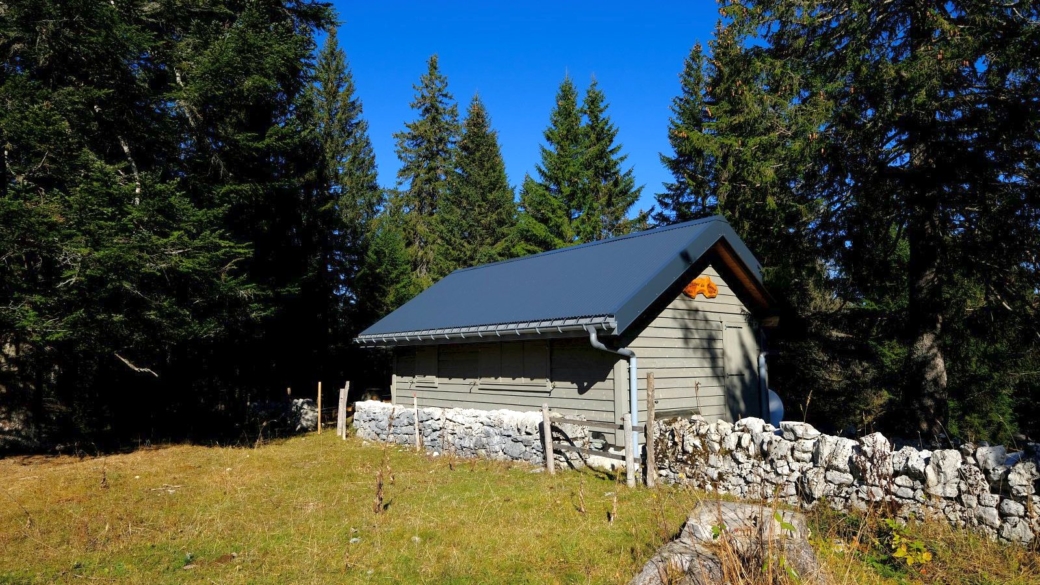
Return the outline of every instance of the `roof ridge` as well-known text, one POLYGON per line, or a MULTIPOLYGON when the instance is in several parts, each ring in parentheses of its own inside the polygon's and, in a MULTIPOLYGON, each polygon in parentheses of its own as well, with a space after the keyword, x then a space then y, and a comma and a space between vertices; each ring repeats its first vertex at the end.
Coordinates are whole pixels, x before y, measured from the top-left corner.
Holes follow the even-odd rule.
POLYGON ((453 271, 450 275, 515 262, 521 261, 543 256, 567 252, 580 249, 613 243, 620 241, 658 234, 695 225, 717 221, 728 222, 721 214, 707 217, 666 226, 657 226, 647 229, 603 240, 594 241, 538 253, 460 269, 453 271))

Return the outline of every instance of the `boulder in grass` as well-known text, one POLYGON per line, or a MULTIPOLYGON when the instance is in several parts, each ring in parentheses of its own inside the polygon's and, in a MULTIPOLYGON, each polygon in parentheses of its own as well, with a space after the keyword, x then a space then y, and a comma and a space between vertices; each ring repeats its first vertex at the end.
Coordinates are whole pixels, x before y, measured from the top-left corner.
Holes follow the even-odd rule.
POLYGON ((764 562, 780 563, 782 557, 784 565, 796 573, 795 581, 809 585, 828 585, 834 582, 822 567, 807 540, 808 532, 804 516, 800 513, 747 503, 715 501, 698 504, 689 517, 678 539, 665 545, 656 553, 628 585, 662 585, 666 584, 703 585, 722 583, 726 575, 734 572, 726 570, 727 563, 742 562, 750 573, 760 570, 764 562))

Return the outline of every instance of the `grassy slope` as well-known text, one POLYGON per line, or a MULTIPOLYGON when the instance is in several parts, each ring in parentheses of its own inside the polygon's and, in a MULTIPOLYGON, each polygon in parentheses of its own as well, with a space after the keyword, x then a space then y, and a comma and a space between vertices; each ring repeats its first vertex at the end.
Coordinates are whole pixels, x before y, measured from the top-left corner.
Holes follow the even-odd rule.
MULTIPOLYGON (((125 582, 315 583, 330 582, 504 582, 521 583, 626 582, 660 544, 675 535, 688 511, 703 494, 670 486, 656 490, 618 488, 617 521, 608 523, 616 480, 591 472, 565 472, 551 478, 526 466, 480 461, 450 461, 391 448, 386 451, 394 482, 386 486, 386 512, 372 513, 377 471, 383 461, 383 448, 354 439, 342 441, 329 433, 298 438, 256 449, 174 446, 100 458, 37 458, 0 460, 0 582, 81 581, 80 577, 125 582)), ((995 583, 1039 583, 1035 556, 930 525, 919 530, 937 556, 922 578, 932 582, 995 583)), ((896 583, 920 576, 861 561, 878 557, 868 551, 850 560, 829 543, 843 533, 834 520, 819 518, 827 537, 818 543, 826 563, 847 583, 896 583)))

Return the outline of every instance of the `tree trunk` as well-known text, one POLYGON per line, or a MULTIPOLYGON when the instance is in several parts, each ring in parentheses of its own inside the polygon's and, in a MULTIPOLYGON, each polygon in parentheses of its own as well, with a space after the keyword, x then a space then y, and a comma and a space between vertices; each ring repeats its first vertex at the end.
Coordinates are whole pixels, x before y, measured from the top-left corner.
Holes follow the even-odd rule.
POLYGON ((947 377, 942 345, 942 290, 939 274, 941 236, 939 232, 939 213, 937 207, 930 210, 918 209, 919 216, 910 220, 912 224, 908 230, 908 241, 910 250, 908 322, 911 346, 909 351, 908 392, 909 403, 917 430, 924 436, 934 437, 941 431, 947 408, 947 377))
MULTIPOLYGON (((947 412, 947 377, 942 345, 943 298, 940 274, 942 240, 939 180, 931 146, 935 137, 935 117, 924 110, 911 108, 906 120, 909 139, 909 218, 907 228, 909 255, 907 332, 910 343, 908 360, 906 397, 912 420, 922 437, 934 438, 942 431, 947 412)), ((912 9, 909 32, 912 55, 916 55, 928 45, 932 35, 927 23, 928 2, 918 2, 912 9)), ((908 94, 915 94, 917 89, 909 89, 908 94)))

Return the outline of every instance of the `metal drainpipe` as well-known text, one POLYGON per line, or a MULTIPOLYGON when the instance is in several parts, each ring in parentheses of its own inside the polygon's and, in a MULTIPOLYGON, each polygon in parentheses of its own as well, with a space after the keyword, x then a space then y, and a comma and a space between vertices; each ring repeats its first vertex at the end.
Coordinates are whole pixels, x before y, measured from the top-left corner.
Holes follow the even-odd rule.
POLYGON ((758 359, 758 368, 760 384, 760 393, 762 404, 762 418, 771 423, 771 414, 768 379, 767 359, 768 351, 760 351, 758 359))
POLYGON ((588 331, 590 344, 597 349, 620 355, 626 358, 629 368, 630 402, 630 417, 633 430, 631 439, 631 443, 634 453, 638 446, 638 431, 635 430, 638 422, 638 367, 637 356, 632 350, 627 348, 615 349, 607 348, 598 338, 595 327, 591 326, 586 326, 586 330, 588 331))

